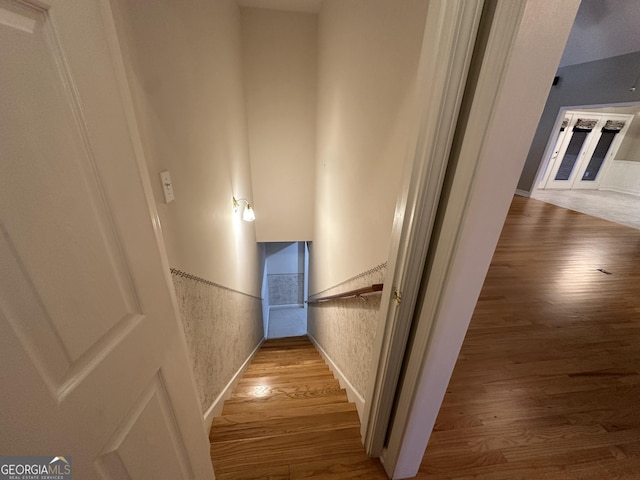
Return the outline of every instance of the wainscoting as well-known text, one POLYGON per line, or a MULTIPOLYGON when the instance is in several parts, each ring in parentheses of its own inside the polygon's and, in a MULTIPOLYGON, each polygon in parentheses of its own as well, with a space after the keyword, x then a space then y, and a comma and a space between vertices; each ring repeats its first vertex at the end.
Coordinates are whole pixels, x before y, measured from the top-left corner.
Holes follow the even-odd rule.
MULTIPOLYGON (((355 403, 359 413, 362 417, 367 384, 370 372, 372 349, 379 319, 380 295, 376 294, 361 298, 341 299, 310 305, 308 311, 308 335, 338 379, 342 387, 346 389, 349 400, 355 403)), ((310 295, 310 301, 314 297, 327 296, 378 283, 383 283, 386 267, 386 262, 329 289, 310 295)))
POLYGON ((636 162, 623 160, 615 160, 610 162, 599 187, 602 190, 606 190, 640 196, 640 162, 636 162))
POLYGON ((241 292, 236 291, 172 268, 172 277, 200 399, 207 429, 214 416, 221 412, 224 399, 230 395, 234 385, 241 376, 242 372, 264 339, 261 299, 241 292))

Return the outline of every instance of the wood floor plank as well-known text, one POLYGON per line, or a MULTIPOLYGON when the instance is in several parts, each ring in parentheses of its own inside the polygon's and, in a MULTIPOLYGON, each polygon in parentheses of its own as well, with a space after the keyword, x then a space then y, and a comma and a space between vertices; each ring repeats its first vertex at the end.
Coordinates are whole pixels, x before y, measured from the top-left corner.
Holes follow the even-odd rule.
POLYGON ((303 405, 303 407, 275 409, 269 411, 266 417, 263 411, 243 411, 237 414, 229 414, 218 417, 214 419, 213 423, 216 427, 215 433, 219 432, 218 428, 229 424, 238 425, 241 429, 243 424, 263 421, 266 418, 273 421, 283 421, 288 418, 294 418, 298 416, 319 415, 323 415, 328 413, 345 412, 357 413, 354 405, 350 403, 343 402, 309 406, 303 405))
POLYGON ((294 384, 287 382, 273 383, 275 382, 267 382, 256 385, 247 385, 245 384, 239 385, 235 388, 231 399, 242 399, 248 397, 254 398, 256 394, 283 395, 293 398, 301 395, 312 394, 321 394, 325 392, 341 391, 338 381, 335 379, 322 379, 313 381, 303 380, 294 384))
POLYGON ((235 423, 216 423, 216 435, 211 443, 218 443, 249 438, 265 438, 271 436, 289 435, 311 431, 315 432, 324 431, 334 431, 341 428, 350 427, 360 427, 359 419, 355 410, 322 414, 314 414, 295 416, 289 416, 282 418, 257 420, 241 424, 235 423))
POLYGON ((293 408, 305 406, 311 406, 322 405, 332 403, 340 403, 348 401, 344 390, 332 390, 319 395, 303 395, 297 398, 292 398, 286 395, 281 395, 277 394, 273 397, 261 397, 253 400, 249 399, 230 400, 226 401, 223 407, 223 415, 228 415, 246 412, 249 408, 253 411, 264 411, 266 416, 270 410, 280 410, 283 408, 293 408), (282 402, 286 403, 283 406, 282 402))
POLYGON ((329 432, 310 432, 296 433, 291 435, 243 439, 239 441, 216 443, 212 443, 212 451, 215 455, 215 465, 220 471, 243 470, 247 468, 271 466, 289 465, 294 461, 298 463, 324 458, 330 459, 343 454, 356 454, 363 451, 359 439, 359 427, 349 427, 329 432), (242 458, 242 462, 237 461, 242 458))
POLYGON ((340 458, 334 459, 327 461, 322 460, 304 463, 295 463, 290 466, 290 474, 292 480, 315 478, 322 478, 323 480, 378 479, 387 479, 386 475, 382 466, 379 462, 372 462, 371 459, 364 458, 360 455, 341 455, 340 458))
MULTIPOLYGON (((514 479, 640 479, 640 295, 640 232, 529 199, 515 197, 506 222, 417 478, 509 480, 514 479), (604 275, 599 268, 613 273, 604 275)), ((356 414, 310 342, 304 337, 266 341, 211 430, 211 452, 218 479, 356 478, 371 479, 386 478, 380 463, 365 456, 361 446, 356 414)))
POLYGON ((528 479, 597 479, 640 478, 640 269, 640 231, 525 198, 515 196, 490 267, 417 478, 430 480, 464 478, 495 480, 528 479), (600 267, 613 274, 602 274, 600 267))

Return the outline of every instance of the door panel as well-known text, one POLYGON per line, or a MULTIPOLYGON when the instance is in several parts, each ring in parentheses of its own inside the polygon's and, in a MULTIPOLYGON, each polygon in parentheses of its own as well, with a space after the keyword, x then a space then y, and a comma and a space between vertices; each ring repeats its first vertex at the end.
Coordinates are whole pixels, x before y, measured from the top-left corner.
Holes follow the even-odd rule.
POLYGON ((615 138, 616 132, 603 132, 600 136, 594 151, 581 178, 582 181, 595 181, 596 178, 601 168, 605 158, 615 138))
POLYGON ((581 115, 577 112, 568 112, 570 120, 567 126, 567 131, 563 138, 562 144, 555 149, 560 153, 554 156, 554 160, 550 168, 550 172, 544 188, 557 189, 569 189, 575 180, 577 172, 580 168, 581 162, 589 145, 591 132, 595 127, 599 119, 596 115, 591 115, 587 116, 581 115))
POLYGON ((138 401, 122 423, 98 458, 97 465, 104 478, 110 479, 133 478, 195 478, 191 471, 179 432, 175 425, 173 410, 165 390, 162 373, 158 372, 151 385, 138 401), (149 439, 164 438, 171 439, 171 442, 153 442, 149 439), (149 445, 142 453, 139 448, 140 443, 149 445), (140 458, 141 452, 144 458, 140 458))
POLYGON ((597 189, 603 174, 607 160, 613 157, 633 116, 618 114, 595 114, 587 112, 566 112, 567 116, 571 119, 568 125, 571 129, 562 140, 558 140, 553 157, 550 161, 549 172, 542 181, 544 188, 555 189, 597 189))
POLYGON ((73 457, 74 478, 213 478, 208 447, 181 328, 178 322, 154 210, 145 164, 136 154, 126 87, 108 3, 96 0, 24 3, 10 0, 0 0, 0 155, 0 356, 1 406, 4 412, 0 425, 0 448, 5 455, 65 455, 73 457))
MULTIPOLYGON (((72 104, 67 97, 57 67, 62 61, 57 52, 51 48, 46 38, 51 37, 45 15, 19 6, 13 12, 33 21, 34 31, 29 33, 13 28, 0 28, 0 43, 12 46, 12 51, 2 50, 0 60, 5 70, 0 100, 3 112, 10 112, 12 135, 3 136, 3 148, 5 157, 0 165, 0 176, 9 180, 0 191, 0 213, 6 235, 11 239, 15 252, 34 287, 53 327, 59 336, 62 349, 70 362, 74 362, 119 322, 132 321, 140 312, 136 294, 131 285, 130 278, 104 199, 89 148, 84 148, 83 139, 89 137, 84 124, 75 124, 72 104), (65 212, 63 221, 51 212, 65 212)), ((5 12, 14 5, 2 2, 5 12)))
POLYGON ((628 128, 633 116, 629 115, 621 115, 605 114, 602 118, 597 132, 593 132, 593 138, 591 142, 591 147, 588 151, 584 161, 573 184, 572 188, 577 189, 597 189, 604 174, 606 167, 606 162, 614 157, 628 128))
POLYGON ((570 179, 584 144, 590 132, 590 131, 579 131, 573 131, 566 151, 561 161, 553 181, 567 181, 570 179))
POLYGON ((560 154, 561 150, 564 151, 565 141, 567 141, 572 132, 569 131, 568 126, 571 122, 573 118, 573 114, 567 112, 561 123, 560 129, 557 136, 551 157, 545 166, 542 177, 540 181, 540 185, 545 185, 549 179, 552 171, 559 157, 561 159, 560 154))

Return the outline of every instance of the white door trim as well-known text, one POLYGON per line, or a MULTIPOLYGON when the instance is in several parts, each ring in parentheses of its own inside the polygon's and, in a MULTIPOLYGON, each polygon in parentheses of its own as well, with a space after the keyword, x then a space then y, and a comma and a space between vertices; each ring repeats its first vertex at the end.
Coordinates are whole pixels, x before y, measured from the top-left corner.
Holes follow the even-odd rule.
POLYGON ((548 177, 553 151, 557 142, 558 136, 554 133, 559 131, 563 119, 569 111, 596 109, 611 107, 613 108, 633 106, 639 106, 640 102, 623 102, 619 103, 594 104, 582 105, 566 106, 559 108, 556 120, 552 129, 552 133, 549 138, 540 162, 531 191, 528 196, 534 194, 536 190, 543 189, 548 177))
POLYGON ((481 13, 483 1, 436 0, 429 3, 417 80, 414 144, 406 165, 402 191, 397 203, 392 234, 389 261, 381 303, 379 325, 374 343, 375 361, 368 383, 362 425, 363 438, 367 454, 378 457, 382 450, 418 293, 430 236, 435 222, 437 207, 463 95, 481 13))
POLYGON ((574 122, 573 113, 569 110, 565 109, 561 109, 556 120, 556 127, 554 127, 553 132, 558 132, 552 135, 554 141, 550 143, 551 148, 548 152, 545 149, 545 157, 544 166, 539 183, 540 188, 544 188, 551 174, 556 159, 561 156, 561 152, 564 153, 563 148, 567 140, 567 136, 571 125, 572 128, 574 122), (568 118, 568 123, 563 132, 560 132, 561 125, 565 118, 568 118))
POLYGON ((572 189, 598 189, 601 182, 605 176, 609 165, 615 156, 634 118, 634 115, 624 114, 613 114, 603 113, 601 123, 596 127, 601 131, 608 120, 621 120, 625 122, 624 126, 615 136, 609 147, 602 164, 594 180, 590 181, 581 180, 600 140, 601 134, 592 138, 588 148, 583 162, 578 166, 576 174, 571 186, 572 189))
POLYGON ((539 189, 597 189, 606 172, 607 166, 615 155, 635 115, 595 111, 573 110, 562 109, 562 118, 569 118, 569 122, 560 141, 560 132, 555 136, 557 140, 552 150, 553 154, 545 161, 546 167, 539 189), (557 173, 572 137, 573 129, 577 121, 584 118, 597 119, 597 123, 586 138, 582 146, 570 176, 567 180, 555 180, 554 177, 557 173), (615 137, 609 148, 606 156, 595 180, 585 183, 581 179, 594 152, 600 138, 601 131, 607 120, 623 120, 626 124, 615 137))
POLYGON ((416 325, 401 387, 387 445, 381 458, 391 478, 410 478, 417 473, 479 294, 538 121, 580 1, 501 0, 497 2, 487 45, 464 131, 460 132, 456 169, 452 174, 448 200, 441 206, 442 220, 437 239, 432 248, 421 301, 416 312, 416 325), (526 114, 513 121, 513 105, 517 102, 526 114), (505 158, 505 142, 510 144, 505 158))

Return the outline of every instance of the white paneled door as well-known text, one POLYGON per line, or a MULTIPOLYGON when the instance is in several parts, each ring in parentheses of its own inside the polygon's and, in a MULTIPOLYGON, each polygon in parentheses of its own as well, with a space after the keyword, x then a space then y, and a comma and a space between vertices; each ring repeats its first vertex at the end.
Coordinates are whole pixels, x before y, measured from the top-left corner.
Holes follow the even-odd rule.
POLYGON ((612 114, 607 113, 601 114, 590 112, 567 111, 552 155, 549 163, 548 170, 541 183, 545 189, 597 189, 605 171, 607 162, 614 157, 634 115, 612 114))
POLYGON ((0 0, 0 409, 0 455, 44 455, 72 457, 73 474, 76 479, 213 479, 207 440, 181 328, 175 312, 168 273, 145 166, 137 152, 139 144, 108 2, 104 0, 0 0))

